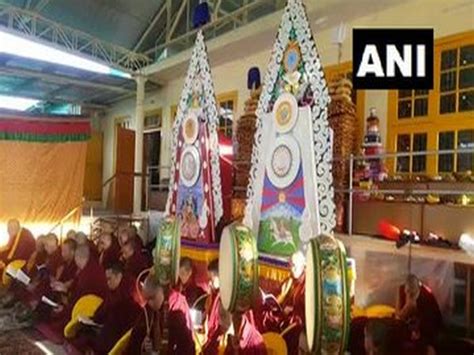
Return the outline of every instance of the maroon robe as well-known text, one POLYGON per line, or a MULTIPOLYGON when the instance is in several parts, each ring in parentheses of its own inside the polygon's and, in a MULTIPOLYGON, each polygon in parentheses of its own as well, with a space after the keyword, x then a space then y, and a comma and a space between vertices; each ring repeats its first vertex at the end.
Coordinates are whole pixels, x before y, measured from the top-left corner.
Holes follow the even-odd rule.
POLYGON ((147 334, 147 318, 151 327, 150 332, 148 335, 153 341, 154 349, 162 350, 162 346, 163 328, 165 307, 164 306, 160 312, 156 312, 147 305, 143 309, 132 330, 129 342, 123 355, 139 355, 144 354, 142 351, 143 347, 143 343, 147 334), (146 311, 147 316, 144 315, 146 311))
POLYGON ((77 266, 74 260, 68 261, 70 262, 63 261, 62 268, 62 270, 58 276, 57 281, 64 283, 70 282, 70 281, 74 279, 77 273, 77 266))
POLYGON ((34 251, 28 260, 27 264, 22 268, 23 271, 28 274, 29 277, 33 279, 36 275, 39 268, 40 267, 46 263, 47 255, 46 251, 44 250, 38 251, 34 251))
POLYGON ((34 300, 39 300, 42 296, 47 294, 50 290, 50 279, 56 277, 59 269, 62 265, 63 261, 60 248, 59 248, 50 255, 47 255, 45 265, 44 263, 44 268, 42 268, 38 271, 34 281, 36 285, 30 296, 29 301, 34 300))
MULTIPOLYGON (((267 353, 265 346, 262 335, 258 331, 252 321, 250 314, 247 313, 243 315, 242 320, 239 331, 237 335, 239 337, 238 344, 238 354, 253 355, 266 355, 267 353)), ((231 343, 228 341, 226 346, 225 353, 229 355, 234 354, 234 350, 231 343)), ((293 354, 295 353, 288 352, 288 354, 293 354)))
POLYGON ((219 291, 213 290, 206 303, 206 314, 207 332, 206 343, 203 345, 202 352, 205 355, 213 355, 218 353, 218 350, 220 339, 223 336, 223 332, 220 326, 219 321, 219 309, 221 304, 219 291))
POLYGON ((296 324, 292 330, 286 333, 284 337, 288 349, 288 353, 297 353, 298 351, 299 336, 305 325, 305 310, 304 306, 305 294, 305 272, 297 279, 293 278, 287 282, 292 282, 292 283, 288 292, 281 304, 281 308, 283 312, 288 307, 293 308, 288 314, 284 314, 280 326, 280 332, 284 331, 285 329, 294 324, 296 324))
MULTIPOLYGON (((179 280, 178 289, 185 297, 189 306, 189 308, 192 308, 197 299, 201 296, 206 293, 202 288, 198 286, 194 277, 195 273, 193 270, 193 273, 190 278, 186 284, 182 284, 179 280)), ((205 307, 196 307, 203 312, 204 308, 205 307)))
POLYGON ((148 260, 144 254, 139 250, 136 250, 130 258, 125 261, 125 270, 127 273, 135 278, 137 278, 142 271, 150 267, 151 266, 148 260))
POLYGON ((61 333, 70 319, 72 310, 77 301, 83 296, 92 294, 104 298, 107 292, 107 287, 105 273, 103 269, 95 258, 90 257, 88 262, 82 270, 78 270, 77 274, 70 289, 70 294, 68 303, 61 313, 55 314, 53 327, 56 331, 61 333))
POLYGON ((10 261, 18 259, 28 261, 31 255, 35 252, 36 248, 36 242, 32 234, 29 230, 25 228, 21 228, 19 233, 14 237, 9 239, 8 244, 0 249, 0 261, 3 261, 7 266, 10 261))
POLYGON ((111 245, 106 249, 102 251, 99 255, 99 259, 100 263, 104 269, 105 269, 112 264, 118 261, 119 261, 121 252, 120 247, 118 243, 114 238, 111 245))
POLYGON ((84 351, 89 348, 93 349, 95 354, 107 354, 121 337, 130 329, 140 314, 141 307, 135 301, 133 296, 135 283, 130 277, 124 277, 116 290, 109 290, 107 295, 104 301, 93 316, 93 321, 103 326, 97 334, 93 332, 88 332, 86 328, 73 343, 77 349, 84 351))
POLYGON ((195 353, 195 346, 193 338, 193 325, 190 316, 190 309, 185 296, 176 290, 171 290, 168 300, 169 304, 168 323, 168 354, 181 354, 186 355, 195 353))
POLYGON ((92 240, 88 239, 87 240, 87 245, 89 246, 90 254, 91 257, 97 259, 99 258, 99 253, 96 245, 92 240))
MULTIPOLYGON (((420 343, 423 345, 435 345, 439 332, 442 327, 442 316, 437 302, 431 290, 426 285, 421 285, 419 295, 416 302, 416 314, 407 322, 411 323, 410 327, 419 332, 420 338, 420 343)), ((405 295, 404 284, 399 289, 400 308, 403 308, 406 302, 406 297, 405 295)))

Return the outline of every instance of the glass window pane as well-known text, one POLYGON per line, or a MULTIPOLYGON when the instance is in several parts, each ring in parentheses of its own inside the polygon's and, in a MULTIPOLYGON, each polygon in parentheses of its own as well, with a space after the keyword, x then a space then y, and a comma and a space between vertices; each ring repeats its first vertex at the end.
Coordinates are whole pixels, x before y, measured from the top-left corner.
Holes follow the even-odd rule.
MULTIPOLYGON (((454 154, 449 153, 447 154, 439 154, 438 161, 438 172, 452 172, 454 167, 454 154)), ((438 150, 450 150, 454 149, 454 131, 449 131, 447 132, 440 132, 439 135, 438 150)))
POLYGON ((441 114, 455 112, 456 104, 456 98, 455 94, 449 94, 447 95, 441 95, 440 100, 440 112, 441 114))
POLYGON ((464 88, 474 87, 474 67, 470 67, 472 68, 468 68, 460 70, 459 77, 459 88, 463 89, 464 88))
MULTIPOLYGON (((474 171, 474 153, 458 153, 457 164, 457 172, 474 171)), ((474 130, 464 130, 458 132, 458 149, 474 148, 474 130)))
POLYGON ((459 111, 461 112, 474 110, 474 89, 469 91, 459 93, 459 111))
POLYGON ((456 67, 457 63, 457 49, 454 49, 450 50, 446 50, 442 52, 441 59, 441 70, 445 70, 447 69, 456 67))
POLYGON ((415 96, 427 96, 428 94, 428 90, 415 90, 415 96))
MULTIPOLYGON (((426 151, 427 145, 427 135, 428 134, 424 133, 413 134, 413 151, 426 151)), ((412 167, 412 172, 422 172, 426 171, 426 155, 421 155, 423 156, 413 156, 412 167)))
POLYGON ((467 46, 461 47, 460 52, 460 66, 466 66, 472 64, 474 64, 474 45, 471 45, 467 46))
POLYGON ((411 100, 404 100, 398 102, 398 118, 408 118, 412 117, 412 104, 411 100))
POLYGON ((441 75, 441 79, 440 88, 441 92, 443 92, 452 91, 456 89, 456 71, 448 71, 450 72, 442 73, 441 75))
POLYGON ((407 98, 412 96, 412 90, 399 90, 398 93, 398 97, 401 98, 407 98))
POLYGON ((421 99, 415 99, 414 112, 414 116, 426 116, 428 113, 428 98, 423 98, 421 99))
MULTIPOLYGON (((397 152, 409 152, 411 148, 410 139, 410 135, 408 134, 404 134, 402 135, 398 135, 397 140, 397 152)), ((409 172, 409 161, 410 157, 408 156, 404 156, 402 157, 398 157, 397 160, 397 166, 396 168, 397 172, 409 172)))

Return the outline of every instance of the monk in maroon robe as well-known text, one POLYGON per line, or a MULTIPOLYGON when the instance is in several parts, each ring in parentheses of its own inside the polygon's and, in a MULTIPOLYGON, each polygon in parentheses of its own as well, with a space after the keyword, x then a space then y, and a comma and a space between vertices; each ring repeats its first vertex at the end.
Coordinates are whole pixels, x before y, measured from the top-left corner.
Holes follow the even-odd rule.
POLYGON ((178 280, 177 290, 183 294, 186 298, 188 304, 190 308, 195 307, 201 311, 205 310, 204 309, 204 304, 200 305, 195 305, 195 303, 199 297, 205 294, 205 292, 202 288, 198 286, 195 280, 195 274, 193 264, 191 259, 187 257, 180 258, 179 273, 179 282, 178 280))
POLYGON ((75 235, 75 239, 78 245, 78 246, 83 245, 87 245, 89 248, 91 257, 98 259, 99 255, 99 251, 98 251, 97 247, 92 240, 90 240, 86 234, 82 232, 77 232, 75 235))
POLYGON ((305 311, 304 306, 305 292, 305 258, 302 252, 295 252, 290 259, 291 277, 283 283, 280 295, 276 298, 281 307, 281 320, 279 326, 281 332, 291 326, 291 330, 286 333, 284 337, 289 353, 293 354, 298 352, 298 341, 300 333, 304 330, 305 322, 305 311))
POLYGON ((34 252, 36 248, 36 243, 32 233, 27 229, 22 227, 17 219, 13 219, 8 221, 7 227, 9 238, 7 245, 1 248, 0 249, 0 269, 4 269, 9 262, 18 259, 28 261, 30 257, 34 252))
POLYGON ((151 265, 149 261, 145 255, 141 251, 139 245, 135 242, 129 240, 122 248, 122 258, 124 262, 125 266, 125 271, 129 274, 135 278, 137 278, 140 273, 144 270, 150 267, 151 265))
POLYGON ((407 325, 411 334, 411 339, 413 345, 422 348, 433 347, 436 345, 438 335, 442 327, 442 316, 437 302, 431 290, 425 285, 414 275, 409 275, 404 285, 400 286, 397 302, 396 313, 397 318, 405 322, 407 325))
POLYGON ((251 312, 241 313, 237 312, 232 315, 221 307, 220 310, 220 325, 224 333, 227 333, 230 327, 231 323, 233 324, 234 334, 227 334, 225 341, 225 354, 230 355, 236 354, 255 355, 266 355, 267 353, 263 338, 255 326, 251 312))
POLYGON ((67 300, 66 304, 61 305, 53 310, 54 323, 53 328, 62 333, 63 329, 70 319, 72 310, 77 301, 83 296, 92 294, 104 298, 107 290, 105 274, 97 259, 91 256, 91 251, 87 245, 79 245, 76 250, 75 255, 75 260, 78 271, 70 289, 70 295, 67 300))
POLYGON ((209 285, 210 293, 206 301, 205 308, 205 320, 206 340, 201 351, 205 355, 212 355, 218 352, 219 341, 223 334, 219 322, 219 312, 221 305, 220 294, 219 290, 220 286, 218 270, 218 261, 217 259, 208 264, 208 269, 209 285))
POLYGON ((195 354, 195 346, 193 336, 193 326, 190 314, 190 309, 186 297, 181 293, 176 290, 171 290, 168 300, 169 305, 168 322, 168 354, 195 354))
POLYGON ((166 352, 165 342, 163 338, 164 320, 164 313, 167 312, 165 301, 165 290, 152 275, 145 280, 143 291, 143 295, 147 302, 134 326, 132 330, 130 339, 124 355, 144 355, 153 352, 166 352))
POLYGON ((30 278, 34 278, 39 268, 45 264, 47 255, 44 245, 46 240, 46 235, 40 235, 36 240, 36 248, 28 260, 28 261, 23 270, 30 278))
POLYGON ((135 290, 135 281, 128 276, 124 274, 123 264, 115 263, 109 265, 106 271, 107 285, 109 290, 105 299, 92 318, 95 323, 102 327, 86 326, 81 329, 78 336, 73 342, 76 348, 82 351, 93 350, 94 354, 107 354, 121 337, 131 328, 140 314, 141 308, 135 301, 133 294, 135 290))
POLYGON ((112 235, 107 233, 103 233, 100 237, 98 245, 99 255, 99 261, 102 267, 106 268, 110 265, 115 263, 120 260, 121 251, 120 246, 117 241, 112 235))

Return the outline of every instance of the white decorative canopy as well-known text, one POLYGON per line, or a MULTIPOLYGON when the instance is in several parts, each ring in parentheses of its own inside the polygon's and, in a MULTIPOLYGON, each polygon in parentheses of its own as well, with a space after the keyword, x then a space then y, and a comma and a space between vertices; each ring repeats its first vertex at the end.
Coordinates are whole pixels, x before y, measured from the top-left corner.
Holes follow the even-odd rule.
MULTIPOLYGON (((251 218, 257 185, 257 177, 258 165, 266 163, 261 160, 260 150, 267 148, 262 146, 262 121, 267 113, 271 112, 275 100, 282 93, 278 83, 281 79, 281 70, 288 45, 297 41, 300 51, 305 86, 312 95, 308 104, 311 110, 313 132, 308 134, 308 139, 313 140, 313 147, 314 161, 316 165, 316 189, 315 194, 318 200, 320 228, 322 233, 331 233, 336 223, 332 170, 332 135, 328 120, 328 106, 330 99, 320 60, 304 6, 301 0, 288 0, 282 19, 264 80, 262 94, 260 98, 257 110, 257 127, 252 155, 252 165, 249 186, 247 192, 247 202, 244 223, 252 227, 251 218)), ((291 66, 294 62, 290 60, 284 64, 291 66)))
POLYGON ((202 93, 198 106, 201 113, 201 117, 207 125, 209 134, 208 141, 208 147, 210 158, 210 165, 212 180, 212 190, 214 213, 214 226, 217 224, 223 215, 223 206, 222 199, 221 178, 219 160, 219 149, 217 129, 219 122, 215 93, 209 65, 207 50, 204 41, 204 36, 200 30, 197 35, 180 100, 178 106, 176 119, 173 126, 172 152, 169 189, 169 193, 166 208, 166 213, 171 215, 172 209, 172 205, 173 191, 176 183, 175 178, 178 158, 177 155, 178 139, 180 130, 183 123, 193 109, 191 103, 194 94, 197 90, 202 93))

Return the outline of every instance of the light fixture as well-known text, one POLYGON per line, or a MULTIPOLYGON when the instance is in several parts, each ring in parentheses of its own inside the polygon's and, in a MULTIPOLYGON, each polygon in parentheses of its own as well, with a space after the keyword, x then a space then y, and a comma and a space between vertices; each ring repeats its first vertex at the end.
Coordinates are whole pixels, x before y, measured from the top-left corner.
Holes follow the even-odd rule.
POLYGON ((0 108, 2 108, 14 110, 24 111, 31 107, 35 105, 39 102, 39 100, 27 98, 0 95, 0 108))
POLYGON ((5 32, 0 31, 0 53, 4 53, 48 62, 76 68, 88 71, 127 78, 131 78, 130 74, 93 61, 88 59, 83 58, 77 55, 71 54, 37 42, 5 32))

